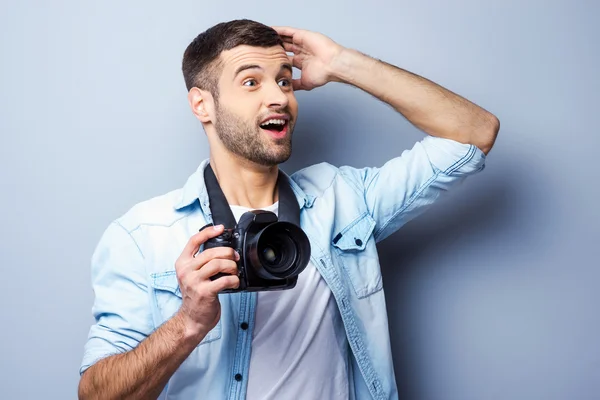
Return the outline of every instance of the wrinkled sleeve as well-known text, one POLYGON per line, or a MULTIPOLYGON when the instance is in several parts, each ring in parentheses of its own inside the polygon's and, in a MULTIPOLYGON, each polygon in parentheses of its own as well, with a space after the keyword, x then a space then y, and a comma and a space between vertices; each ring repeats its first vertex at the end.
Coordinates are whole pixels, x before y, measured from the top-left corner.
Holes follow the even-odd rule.
POLYGON ((95 296, 92 311, 95 322, 90 329, 84 349, 84 354, 80 370, 80 374, 96 362, 110 355, 126 352, 134 348, 151 333, 153 326, 148 298, 148 289, 143 254, 130 234, 117 222, 113 222, 104 232, 92 256, 91 265, 92 286, 95 296))
POLYGON ((480 149, 473 145, 460 143, 449 139, 427 136, 422 140, 416 143, 412 149, 404 151, 400 156, 390 160, 380 167, 371 167, 359 169, 350 167, 340 167, 340 173, 363 192, 368 209, 376 224, 374 234, 377 241, 383 240, 407 222, 422 213, 442 195, 460 183, 467 177, 484 169, 486 156, 480 149))

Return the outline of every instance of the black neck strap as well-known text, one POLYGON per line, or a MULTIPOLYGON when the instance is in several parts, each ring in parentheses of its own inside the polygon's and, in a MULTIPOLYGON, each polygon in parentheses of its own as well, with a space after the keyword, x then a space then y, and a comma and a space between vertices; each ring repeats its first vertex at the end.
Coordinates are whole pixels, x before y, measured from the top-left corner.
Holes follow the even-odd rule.
MULTIPOLYGON (((230 207, 209 162, 204 171, 205 184, 207 189, 212 217, 214 225, 222 224, 227 228, 232 228, 236 225, 236 221, 230 207)), ((278 171, 277 186, 279 194, 278 220, 292 223, 300 227, 300 208, 296 197, 285 175, 280 171, 278 171)))

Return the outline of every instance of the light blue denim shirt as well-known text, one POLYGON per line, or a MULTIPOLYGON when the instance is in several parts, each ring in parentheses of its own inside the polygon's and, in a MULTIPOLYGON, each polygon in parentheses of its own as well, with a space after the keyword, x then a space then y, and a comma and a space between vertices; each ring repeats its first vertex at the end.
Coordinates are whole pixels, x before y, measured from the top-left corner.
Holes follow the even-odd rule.
MULTIPOLYGON (((398 399, 393 367, 384 294, 376 244, 422 212, 442 195, 469 175, 484 169, 485 154, 476 147, 446 139, 427 136, 412 148, 378 168, 336 167, 326 163, 310 166, 291 175, 291 184, 300 205, 301 226, 310 240, 312 261, 333 293, 340 312, 351 351, 349 363, 351 392, 356 399, 398 399)), ((92 283, 96 298, 92 309, 96 322, 91 328, 85 348, 80 374, 101 358, 133 349, 178 310, 182 301, 174 268, 175 262, 191 236, 212 220, 203 175, 208 160, 204 160, 182 188, 138 204, 110 224, 102 236, 92 258, 92 283)), ((256 293, 219 294, 222 310, 220 320, 174 374, 161 394, 160 399, 245 399, 256 303, 256 293), (247 329, 240 328, 243 321, 249 325, 247 329)))

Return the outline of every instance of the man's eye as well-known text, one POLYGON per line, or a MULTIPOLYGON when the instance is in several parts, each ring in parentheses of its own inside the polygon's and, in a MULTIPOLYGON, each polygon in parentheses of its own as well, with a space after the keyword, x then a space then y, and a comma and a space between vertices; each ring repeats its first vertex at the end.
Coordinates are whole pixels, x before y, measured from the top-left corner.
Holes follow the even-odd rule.
POLYGON ((283 79, 279 81, 279 84, 282 86, 290 86, 291 84, 291 83, 290 79, 286 79, 288 78, 284 79, 283 79))
POLYGON ((242 84, 245 86, 254 86, 256 85, 256 81, 254 79, 250 79, 246 81, 242 84))

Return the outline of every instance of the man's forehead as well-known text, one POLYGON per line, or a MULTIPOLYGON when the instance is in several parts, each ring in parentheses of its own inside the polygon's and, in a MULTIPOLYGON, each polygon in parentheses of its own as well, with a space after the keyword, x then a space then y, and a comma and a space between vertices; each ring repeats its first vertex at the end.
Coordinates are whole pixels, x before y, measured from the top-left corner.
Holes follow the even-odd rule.
POLYGON ((266 48, 242 45, 229 50, 223 51, 220 56, 224 69, 235 69, 241 65, 250 63, 263 64, 267 65, 272 64, 278 68, 283 63, 289 63, 289 59, 284 49, 279 45, 266 48))

